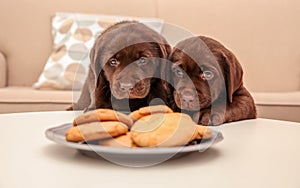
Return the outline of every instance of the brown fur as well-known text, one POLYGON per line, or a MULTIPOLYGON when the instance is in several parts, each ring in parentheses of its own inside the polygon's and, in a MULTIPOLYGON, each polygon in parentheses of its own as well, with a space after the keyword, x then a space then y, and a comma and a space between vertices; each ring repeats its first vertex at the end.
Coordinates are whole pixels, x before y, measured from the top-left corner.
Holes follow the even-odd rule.
POLYGON ((118 110, 132 111, 148 105, 152 99, 159 98, 165 103, 167 103, 167 84, 161 79, 163 75, 161 71, 165 69, 165 62, 171 50, 171 48, 163 37, 143 24, 136 22, 127 21, 118 23, 110 27, 97 38, 93 47, 90 53, 90 67, 87 79, 85 83, 80 97, 77 103, 73 105, 73 109, 80 110, 84 109, 107 108, 118 110), (112 61, 118 64, 115 67, 112 63, 112 61), (144 59, 146 63, 142 63, 144 59))
POLYGON ((200 36, 198 37, 193 37, 179 42, 174 48, 169 58, 169 60, 173 62, 172 69, 172 77, 175 90, 174 93, 174 97, 173 108, 177 108, 177 110, 183 110, 193 114, 194 119, 200 124, 209 125, 218 125, 226 122, 239 121, 237 120, 256 118, 256 109, 253 98, 244 86, 242 81, 243 71, 241 66, 237 59, 232 52, 227 49, 221 44, 215 40, 207 37, 200 36))

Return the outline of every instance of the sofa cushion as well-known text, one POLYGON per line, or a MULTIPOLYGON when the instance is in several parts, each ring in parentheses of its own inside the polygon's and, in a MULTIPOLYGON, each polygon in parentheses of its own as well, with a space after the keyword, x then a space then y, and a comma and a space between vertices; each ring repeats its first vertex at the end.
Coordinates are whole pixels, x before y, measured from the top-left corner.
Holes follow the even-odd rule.
POLYGON ((96 38, 107 28, 115 23, 126 20, 135 20, 143 23, 159 33, 161 33, 163 25, 163 20, 155 18, 136 18, 123 16, 103 15, 98 15, 74 13, 56 13, 53 19, 52 24, 53 43, 54 43, 53 49, 51 55, 50 55, 43 71, 38 80, 34 85, 34 88, 41 89, 55 89, 80 90, 82 87, 86 78, 89 66, 89 52, 93 45, 96 38))
POLYGON ((24 112, 35 111, 63 110, 64 110, 70 106, 73 100, 73 91, 66 91, 44 90, 35 90, 29 87, 6 87, 4 88, 0 88, 0 113, 24 112))
POLYGON ((300 106, 300 91, 295 91, 291 92, 256 92, 252 93, 253 96, 255 100, 256 104, 261 105, 285 106, 283 105, 292 106, 300 106))
POLYGON ((254 98, 257 108, 258 113, 258 117, 274 119, 291 121, 300 122, 300 91, 295 91, 293 92, 253 92, 252 95, 254 98))

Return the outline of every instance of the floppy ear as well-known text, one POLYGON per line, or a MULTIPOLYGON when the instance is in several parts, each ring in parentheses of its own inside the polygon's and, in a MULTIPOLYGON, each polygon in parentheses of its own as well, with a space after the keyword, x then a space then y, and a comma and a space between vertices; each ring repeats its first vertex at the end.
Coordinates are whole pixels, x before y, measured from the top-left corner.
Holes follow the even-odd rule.
POLYGON ((168 44, 159 44, 159 48, 160 48, 162 54, 162 58, 167 59, 169 55, 170 54, 172 49, 170 45, 168 44))
POLYGON ((96 108, 112 108, 111 103, 111 95, 109 83, 105 76, 103 69, 98 76, 97 80, 96 85, 94 88, 94 95, 95 101, 94 99, 94 104, 96 108))
POLYGON ((109 99, 104 98, 104 93, 106 94, 108 93, 102 89, 107 89, 107 85, 109 90, 109 84, 104 75, 103 71, 101 71, 102 68, 100 64, 101 58, 98 51, 95 49, 100 49, 96 46, 96 42, 90 52, 90 61, 88 74, 86 80, 82 89, 81 95, 76 104, 73 105, 73 109, 76 110, 82 110, 87 111, 95 109, 104 106, 102 105, 107 106, 106 104, 108 100, 109 99))
MULTIPOLYGON (((158 48, 160 51, 159 69, 160 70, 155 73, 157 78, 160 78, 157 82, 153 83, 151 87, 151 92, 149 93, 148 102, 152 101, 152 99, 157 98, 159 98, 164 101, 166 105, 170 105, 169 104, 170 99, 169 99, 171 91, 169 85, 169 79, 170 81, 169 74, 169 68, 170 63, 168 63, 168 57, 171 51, 171 48, 169 44, 156 43, 158 47, 158 48)), ((151 104, 154 105, 156 104, 151 104)))
POLYGON ((227 90, 227 96, 230 103, 232 103, 233 98, 233 94, 241 87, 243 83, 242 79, 243 75, 243 71, 241 66, 237 59, 232 52, 228 51, 224 52, 223 51, 221 52, 222 56, 222 60, 224 64, 224 71, 227 90))
POLYGON ((88 76, 81 90, 81 93, 79 98, 76 103, 74 103, 70 109, 71 110, 82 110, 86 108, 90 105, 90 98, 89 83, 88 78, 90 75, 90 70, 88 73, 88 76))
POLYGON ((168 60, 168 58, 171 52, 171 46, 167 44, 159 44, 160 52, 161 50, 161 56, 160 67, 160 77, 163 81, 163 85, 164 89, 168 90, 168 84, 170 81, 171 77, 171 73, 170 64, 168 60))
POLYGON ((91 107, 92 103, 91 102, 93 99, 93 94, 92 96, 93 91, 94 81, 94 70, 93 65, 95 53, 95 48, 93 47, 90 52, 90 61, 88 73, 84 84, 81 90, 81 93, 79 98, 77 102, 73 104, 72 110, 85 110, 91 107))
POLYGON ((91 103, 90 107, 93 108, 111 108, 111 103, 110 96, 111 94, 110 89, 109 82, 106 78, 103 68, 105 65, 105 57, 103 54, 103 47, 101 43, 100 42, 96 42, 90 55, 91 62, 92 64, 91 65, 94 70, 94 78, 92 79, 93 83, 91 89, 90 87, 91 93, 91 103))

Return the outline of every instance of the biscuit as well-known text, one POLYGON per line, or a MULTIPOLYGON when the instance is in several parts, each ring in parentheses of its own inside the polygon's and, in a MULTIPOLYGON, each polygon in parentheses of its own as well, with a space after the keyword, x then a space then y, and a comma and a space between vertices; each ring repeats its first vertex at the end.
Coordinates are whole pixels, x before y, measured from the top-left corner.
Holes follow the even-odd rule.
POLYGON ((171 113, 173 112, 172 109, 171 110, 168 106, 162 105, 154 105, 156 106, 151 106, 143 107, 138 110, 134 111, 129 115, 133 120, 134 121, 135 121, 141 118, 141 117, 156 113, 171 113))
POLYGON ((210 139, 212 136, 212 130, 206 126, 201 125, 197 125, 197 131, 200 136, 199 140, 200 138, 205 139, 210 139))
POLYGON ((191 117, 186 114, 178 113, 158 113, 142 117, 137 121, 134 124, 131 129, 131 135, 134 142, 137 146, 144 147, 165 147, 178 146, 185 145, 196 137, 197 134, 199 137, 197 126, 191 118, 191 117))
POLYGON ((196 130, 193 136, 192 136, 190 141, 192 141, 196 139, 210 139, 212 136, 212 130, 210 129, 206 126, 200 125, 196 125, 196 130))
POLYGON ((82 124, 91 122, 104 121, 119 121, 127 125, 128 126, 132 126, 133 122, 133 120, 128 116, 122 113, 115 111, 111 109, 95 109, 97 110, 89 111, 87 112, 78 116, 74 119, 73 124, 74 126, 82 124))
POLYGON ((72 127, 67 131, 66 136, 66 140, 69 141, 75 142, 86 141, 94 140, 107 138, 114 137, 125 134, 128 132, 128 127, 124 123, 115 121, 107 121, 105 122, 92 122, 83 124, 73 127, 72 127))
POLYGON ((104 146, 117 147, 121 148, 119 147, 124 147, 128 148, 137 147, 133 141, 131 137, 131 133, 129 131, 126 135, 122 135, 115 138, 99 141, 99 145, 104 146))

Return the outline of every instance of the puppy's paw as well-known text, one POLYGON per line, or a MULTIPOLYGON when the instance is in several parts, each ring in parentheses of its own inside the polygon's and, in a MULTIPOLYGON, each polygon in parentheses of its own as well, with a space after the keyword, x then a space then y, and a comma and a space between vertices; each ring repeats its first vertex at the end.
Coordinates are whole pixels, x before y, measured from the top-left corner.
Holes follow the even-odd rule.
POLYGON ((221 114, 217 113, 213 113, 213 115, 210 110, 203 110, 203 111, 195 113, 193 117, 194 121, 198 122, 198 124, 205 125, 219 125, 225 122, 224 118, 221 114))
POLYGON ((206 125, 210 125, 211 123, 210 117, 211 113, 210 111, 206 111, 202 113, 199 119, 199 124, 206 125))
POLYGON ((212 114, 211 120, 211 124, 214 125, 219 125, 223 123, 225 122, 223 121, 225 121, 223 116, 219 114, 212 114))
POLYGON ((195 122, 201 125, 209 125, 210 123, 210 110, 205 110, 203 111, 197 112, 193 115, 193 119, 194 121, 195 122))

